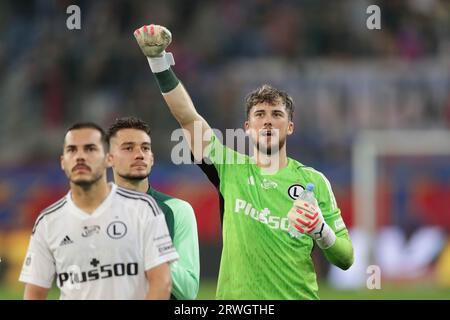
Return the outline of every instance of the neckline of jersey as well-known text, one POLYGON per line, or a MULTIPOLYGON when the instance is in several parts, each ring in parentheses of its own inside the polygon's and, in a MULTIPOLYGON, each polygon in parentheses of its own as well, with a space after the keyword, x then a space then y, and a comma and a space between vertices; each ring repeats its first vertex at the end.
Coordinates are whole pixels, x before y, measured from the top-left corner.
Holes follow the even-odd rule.
POLYGON ((109 206, 115 193, 116 193, 117 187, 114 183, 110 182, 111 183, 107 183, 111 186, 111 189, 108 195, 100 205, 90 214, 77 207, 75 203, 73 202, 72 197, 71 190, 67 195, 67 199, 68 205, 74 210, 69 210, 69 212, 80 218, 84 220, 98 217, 104 213, 109 206))
POLYGON ((259 174, 267 176, 273 176, 280 175, 287 171, 294 163, 293 159, 287 157, 287 161, 288 161, 287 165, 281 169, 273 173, 269 173, 263 172, 263 168, 259 167, 254 161, 252 164, 256 169, 259 174))

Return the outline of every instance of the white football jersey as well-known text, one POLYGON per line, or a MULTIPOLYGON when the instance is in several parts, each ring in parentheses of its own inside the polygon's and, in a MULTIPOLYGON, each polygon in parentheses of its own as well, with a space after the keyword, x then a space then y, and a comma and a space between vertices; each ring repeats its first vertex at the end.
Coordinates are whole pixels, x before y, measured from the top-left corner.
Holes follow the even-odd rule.
POLYGON ((164 215, 151 196, 121 188, 113 184, 110 193, 100 206, 91 214, 85 213, 73 203, 70 192, 63 198, 42 212, 36 220, 19 281, 47 288, 51 288, 54 278, 61 292, 60 299, 144 299, 148 291, 148 282, 144 272, 163 263, 178 260, 178 255, 173 246, 168 230, 164 215))

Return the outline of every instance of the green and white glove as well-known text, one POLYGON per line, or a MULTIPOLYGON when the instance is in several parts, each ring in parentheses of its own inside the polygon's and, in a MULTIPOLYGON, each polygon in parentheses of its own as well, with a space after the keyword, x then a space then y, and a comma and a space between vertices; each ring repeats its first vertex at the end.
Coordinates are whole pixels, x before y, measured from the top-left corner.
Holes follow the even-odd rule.
POLYGON ((172 36, 169 30, 163 26, 151 24, 149 25, 145 25, 135 30, 134 35, 142 51, 147 58, 151 69, 153 73, 158 73, 169 69, 171 65, 175 64, 172 54, 164 50, 168 47, 172 40, 172 36))

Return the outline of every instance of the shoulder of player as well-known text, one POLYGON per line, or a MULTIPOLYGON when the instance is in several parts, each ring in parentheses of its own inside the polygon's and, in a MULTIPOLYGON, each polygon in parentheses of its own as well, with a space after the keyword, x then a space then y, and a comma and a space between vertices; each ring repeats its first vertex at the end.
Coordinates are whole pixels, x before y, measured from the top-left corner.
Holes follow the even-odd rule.
POLYGON ((328 180, 324 174, 316 169, 312 167, 308 166, 306 166, 298 162, 296 164, 296 168, 304 174, 308 176, 310 176, 308 177, 314 181, 310 181, 312 182, 319 182, 328 183, 328 180))
MULTIPOLYGON (((221 135, 220 134, 220 138, 213 129, 213 134, 209 143, 206 150, 206 155, 213 151, 221 156, 218 159, 216 154, 215 160, 209 164, 201 163, 206 168, 211 165, 217 166, 218 165, 226 167, 236 168, 236 163, 238 168, 239 168, 244 164, 250 164, 252 161, 250 157, 246 154, 238 151, 230 147, 225 144, 221 135), (227 162, 230 161, 230 163, 227 162)), ((212 159, 207 156, 206 158, 212 159)))
POLYGON ((194 211, 193 208, 190 203, 184 200, 177 198, 173 198, 165 202, 173 210, 174 214, 174 215, 178 216, 181 215, 185 217, 191 216, 195 217, 194 211))
POLYGON ((133 206, 138 202, 145 203, 152 211, 154 215, 155 216, 161 213, 161 211, 157 204, 155 200, 152 196, 145 193, 134 191, 127 189, 119 187, 117 187, 116 192, 116 194, 126 201, 130 203, 131 206, 133 206))
POLYGON ((157 203, 162 202, 169 206, 172 210, 176 209, 181 210, 191 210, 193 211, 192 207, 190 203, 184 200, 170 195, 166 193, 164 193, 153 188, 150 194, 156 201, 157 203))
POLYGON ((159 205, 160 201, 161 202, 168 206, 173 213, 174 215, 178 216, 181 214, 184 216, 188 216, 190 213, 193 217, 194 216, 194 212, 192 207, 190 203, 186 201, 153 189, 152 195, 159 205))
POLYGON ((334 195, 330 182, 323 173, 311 167, 304 167, 300 169, 307 175, 308 175, 308 182, 315 184, 315 190, 317 190, 318 194, 326 194, 331 197, 333 203, 336 208, 337 206, 336 201, 334 195))
POLYGON ((170 195, 157 190, 151 187, 147 193, 145 193, 153 197, 158 203, 161 202, 166 202, 169 200, 176 198, 170 195))
POLYGON ((67 202, 66 196, 64 196, 64 197, 50 205, 40 212, 37 218, 32 230, 32 234, 34 234, 36 230, 36 229, 41 223, 45 223, 46 219, 52 215, 52 216, 57 213, 61 212, 64 207, 66 206, 67 202))

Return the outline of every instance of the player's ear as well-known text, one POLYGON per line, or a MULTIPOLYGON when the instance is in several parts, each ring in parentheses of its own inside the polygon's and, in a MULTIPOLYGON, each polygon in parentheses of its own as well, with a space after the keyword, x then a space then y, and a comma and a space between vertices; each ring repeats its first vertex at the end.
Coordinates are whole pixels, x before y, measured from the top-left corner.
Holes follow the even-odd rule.
POLYGON ((154 154, 151 150, 150 152, 150 166, 153 166, 154 164, 154 154))
POLYGON ((107 168, 111 168, 113 165, 113 156, 112 154, 108 152, 107 154, 106 152, 106 162, 107 168))
POLYGON ((63 155, 61 155, 60 158, 60 165, 62 170, 64 170, 63 155))
POLYGON ((287 133, 287 135, 291 135, 293 133, 294 129, 294 125, 293 121, 289 121, 287 133))
POLYGON ((249 120, 245 121, 244 125, 245 133, 248 135, 250 133, 249 126, 249 121, 247 121, 249 120))

